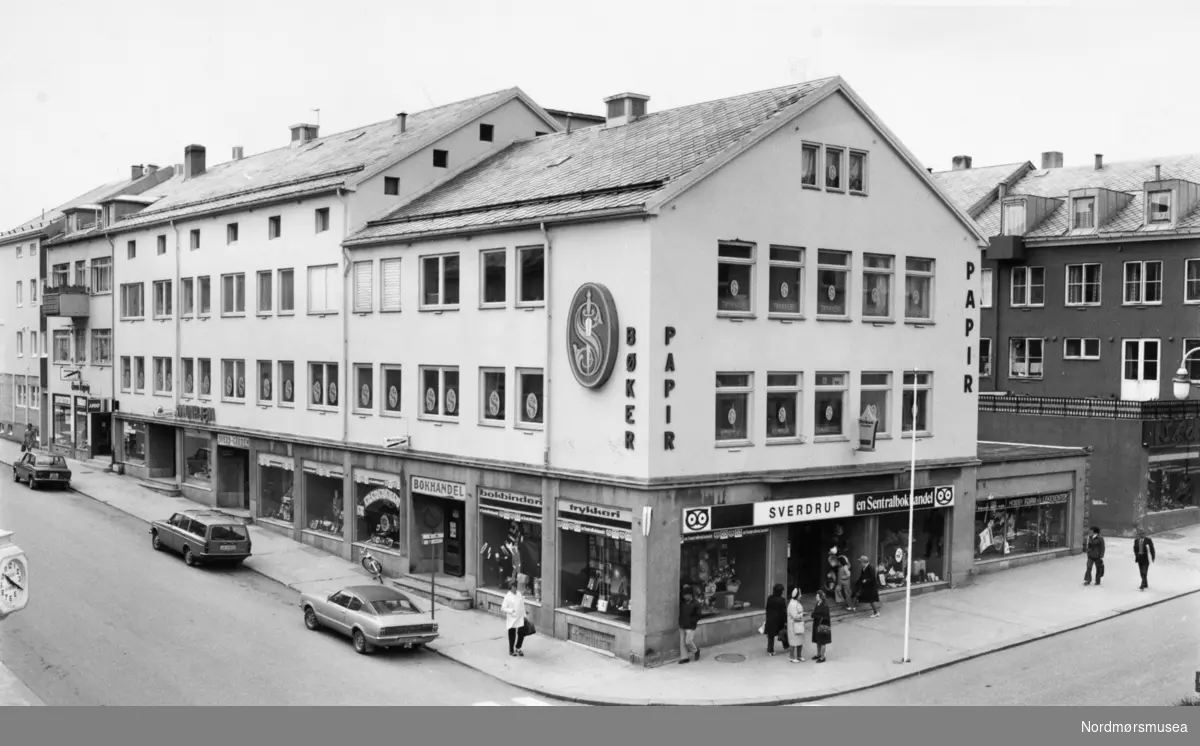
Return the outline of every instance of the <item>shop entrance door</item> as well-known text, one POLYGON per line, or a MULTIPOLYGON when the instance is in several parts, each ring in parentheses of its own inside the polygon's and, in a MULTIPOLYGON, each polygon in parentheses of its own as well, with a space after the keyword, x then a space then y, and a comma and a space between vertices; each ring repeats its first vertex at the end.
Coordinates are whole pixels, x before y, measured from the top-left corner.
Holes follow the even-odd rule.
POLYGON ((410 572, 414 574, 438 573, 458 577, 465 576, 465 503, 413 492, 410 546, 416 550, 410 553, 410 572))
POLYGON ((94 413, 90 414, 92 438, 91 445, 93 457, 108 456, 112 455, 111 430, 111 413, 94 413))
POLYGON ((218 446, 218 465, 217 474, 218 480, 217 507, 249 509, 249 452, 238 448, 218 446))
POLYGON ((801 589, 801 593, 805 595, 814 593, 822 587, 823 576, 825 571, 822 563, 828 550, 824 545, 819 522, 802 522, 789 525, 789 540, 790 552, 788 577, 789 581, 789 589, 798 585, 801 589))

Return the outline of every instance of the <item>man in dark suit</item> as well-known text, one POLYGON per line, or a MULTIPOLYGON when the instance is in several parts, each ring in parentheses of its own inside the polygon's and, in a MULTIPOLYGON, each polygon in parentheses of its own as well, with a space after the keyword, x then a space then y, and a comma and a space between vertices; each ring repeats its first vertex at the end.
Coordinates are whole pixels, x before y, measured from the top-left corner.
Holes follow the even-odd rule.
POLYGON ((1105 539, 1101 536, 1099 527, 1093 526, 1084 546, 1087 556, 1087 567, 1084 582, 1084 586, 1091 585, 1093 566, 1096 571, 1096 585, 1100 587, 1104 572, 1105 539))
POLYGON ((1134 546, 1134 557, 1140 571, 1141 581, 1140 590, 1145 591, 1148 587, 1148 572, 1150 564, 1156 560, 1155 545, 1144 529, 1138 528, 1134 546))

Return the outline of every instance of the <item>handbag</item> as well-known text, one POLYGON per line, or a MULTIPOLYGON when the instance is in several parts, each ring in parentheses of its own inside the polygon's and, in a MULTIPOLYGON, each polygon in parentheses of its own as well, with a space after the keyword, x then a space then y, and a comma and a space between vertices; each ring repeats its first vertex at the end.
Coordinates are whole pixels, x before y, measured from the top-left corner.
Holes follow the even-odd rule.
POLYGON ((802 636, 804 631, 805 622, 801 619, 793 620, 792 630, 793 634, 797 636, 802 636))
POLYGON ((826 636, 831 635, 831 628, 827 623, 823 623, 817 626, 817 632, 819 635, 826 636))
POLYGON ((533 623, 526 617, 523 624, 522 631, 525 637, 531 636, 536 634, 536 629, 533 623))

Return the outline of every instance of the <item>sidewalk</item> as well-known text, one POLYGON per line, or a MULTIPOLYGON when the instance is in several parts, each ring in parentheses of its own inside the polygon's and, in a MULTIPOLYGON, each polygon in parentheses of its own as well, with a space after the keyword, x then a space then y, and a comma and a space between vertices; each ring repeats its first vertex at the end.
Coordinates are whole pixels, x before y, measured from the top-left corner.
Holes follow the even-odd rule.
POLYGON ((21 682, 4 664, 0 662, 0 707, 17 706, 44 706, 44 702, 21 682))
MULTIPOLYGON (((1106 584, 1101 588, 1081 586, 1085 560, 1079 555, 980 577, 969 587, 918 596, 912 602, 909 664, 894 663, 903 653, 903 604, 885 604, 879 620, 860 615, 835 623, 826 665, 789 665, 785 654, 768 659, 761 636, 704 650, 700 662, 644 669, 595 653, 579 645, 539 635, 528 640, 525 658, 509 658, 500 618, 478 611, 458 611, 438 605, 435 612, 442 636, 428 647, 444 656, 510 684, 550 698, 592 704, 728 705, 793 703, 822 699, 871 687, 1098 622, 1200 590, 1200 525, 1155 537, 1158 557, 1151 571, 1151 590, 1138 592, 1139 577, 1132 556, 1132 539, 1107 538, 1106 584), (717 662, 721 653, 745 656, 740 662, 717 662)), ((331 592, 341 586, 370 579, 357 565, 251 525, 255 553, 244 566, 298 591, 331 592)), ((145 521, 161 519, 178 510, 198 507, 188 499, 163 496, 140 487, 136 481, 72 461, 73 487, 78 492, 145 521)), ((0 440, 0 463, 9 464, 19 455, 19 445, 0 440)), ((0 704, 5 691, 0 675, 0 704)))

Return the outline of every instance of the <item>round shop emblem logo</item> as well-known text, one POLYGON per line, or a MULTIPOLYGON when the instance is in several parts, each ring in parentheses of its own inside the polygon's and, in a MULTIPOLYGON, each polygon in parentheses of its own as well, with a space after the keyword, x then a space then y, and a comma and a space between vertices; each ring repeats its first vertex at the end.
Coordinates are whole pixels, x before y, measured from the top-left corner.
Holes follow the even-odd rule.
POLYGON ((825 419, 828 421, 832 421, 834 414, 834 410, 832 406, 828 405, 825 410, 825 419))
POLYGON ((427 389, 425 396, 425 409, 427 413, 433 413, 436 411, 437 397, 437 392, 432 387, 427 389))
POLYGON ((789 295, 790 291, 789 286, 787 282, 783 282, 780 286, 780 294, 783 299, 787 299, 789 295))
POLYGON ((397 386, 389 386, 388 397, 389 407, 393 409, 397 409, 399 402, 399 391, 397 386))
POLYGON ((727 413, 727 420, 730 426, 734 426, 737 420, 737 413, 735 407, 731 406, 727 413))
POLYGON ((232 376, 227 376, 225 380, 225 392, 227 396, 233 395, 233 388, 234 384, 232 376))
POLYGON ((738 296, 739 284, 736 280, 731 280, 730 285, 730 292, 731 296, 738 296))
POLYGON ((335 381, 328 384, 328 399, 330 405, 336 405, 338 401, 338 387, 335 381))
POLYGON ((171 391, 173 382, 172 373, 167 373, 165 377, 166 389, 171 391))
POLYGON ((271 384, 270 379, 264 377, 261 383, 262 399, 269 399, 271 396, 271 384))
POLYGON ((320 403, 322 398, 322 385, 318 382, 314 382, 312 385, 312 398, 314 403, 320 403))
POLYGON ((456 411, 457 398, 456 391, 452 389, 447 390, 445 398, 447 411, 450 414, 454 414, 456 411))
POLYGON ((360 402, 363 407, 370 405, 370 387, 366 384, 362 384, 360 390, 360 402))
POLYGON ((777 412, 777 419, 780 424, 786 424, 787 420, 787 412, 785 406, 780 406, 777 412))
POLYGON ((708 528, 711 522, 710 511, 710 507, 702 507, 700 508, 689 508, 684 510, 684 525, 689 532, 698 532, 703 531, 708 528))
POLYGON ((826 293, 827 297, 830 301, 834 301, 836 298, 836 287, 831 284, 827 286, 826 293))
POLYGON ((603 387, 616 367, 620 327, 617 310, 612 295, 605 285, 594 283, 584 283, 576 291, 569 307, 566 326, 568 359, 573 375, 582 387, 597 389, 603 387))
POLYGON ((190 374, 186 376, 185 383, 186 389, 189 393, 193 390, 194 380, 193 376, 190 374))
POLYGON ((838 169, 836 164, 829 164, 827 171, 829 180, 836 180, 838 176, 838 169))
POLYGON ((954 492, 952 487, 943 487, 936 490, 934 496, 935 503, 940 507, 946 507, 952 504, 954 499, 954 492))
POLYGON ((202 380, 202 393, 206 394, 210 391, 211 383, 209 375, 205 375, 202 380))
POLYGON ((139 372, 137 378, 137 384, 139 389, 144 388, 144 372, 139 372))
POLYGON ((529 393, 526 398, 525 407, 525 412, 528 419, 535 419, 538 413, 538 403, 537 396, 533 393, 529 393))
POLYGON ((284 395, 289 402, 293 396, 293 383, 290 379, 284 381, 284 395))
POLYGON ((243 376, 239 376, 237 382, 237 394, 239 398, 244 397, 245 395, 245 380, 243 376))
POLYGON ((910 293, 911 302, 914 304, 919 304, 921 300, 921 295, 919 290, 912 290, 910 293))
POLYGON ((872 303, 877 304, 880 302, 880 291, 877 287, 871 289, 871 295, 872 303))
POLYGON ((156 380, 157 388, 161 391, 164 387, 164 378, 162 373, 159 373, 157 377, 157 382, 156 380))
POLYGON ((488 400, 488 412, 493 417, 498 415, 500 408, 500 396, 497 390, 493 390, 489 395, 488 400))

